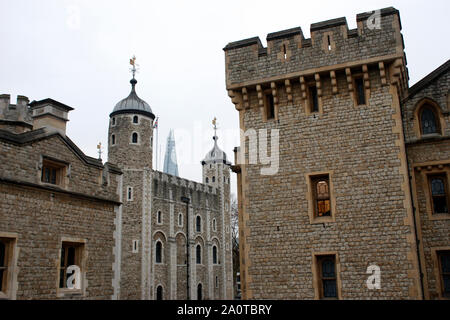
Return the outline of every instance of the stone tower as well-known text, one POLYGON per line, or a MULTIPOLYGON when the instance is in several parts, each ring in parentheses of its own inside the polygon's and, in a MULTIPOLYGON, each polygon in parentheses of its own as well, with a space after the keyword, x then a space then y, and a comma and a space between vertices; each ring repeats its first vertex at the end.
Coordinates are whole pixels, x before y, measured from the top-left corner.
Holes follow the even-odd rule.
POLYGON ((224 48, 226 65, 226 84, 229 96, 239 113, 240 128, 249 138, 242 134, 239 154, 243 158, 233 170, 238 174, 239 233, 242 291, 243 299, 363 299, 372 298, 417 299, 421 296, 420 273, 417 255, 416 236, 401 116, 400 104, 408 92, 408 76, 399 12, 393 7, 357 15, 357 29, 349 29, 345 17, 312 24, 310 30, 311 38, 306 40, 300 27, 268 34, 266 48, 257 37, 230 43, 224 48), (366 285, 368 267, 380 268, 382 274, 381 289, 375 289, 366 285), (271 164, 277 172, 265 173, 269 165, 262 160, 267 153, 271 155, 271 164), (250 158, 255 153, 258 144, 258 163, 250 158), (251 132, 260 134, 257 145, 251 132), (261 149, 266 143, 271 150, 261 149))
POLYGON ((123 204, 116 220, 116 240, 122 244, 116 253, 120 262, 119 270, 114 270, 116 275, 116 281, 120 281, 120 292, 116 293, 116 298, 123 299, 147 299, 149 292, 145 281, 149 276, 150 239, 144 235, 150 232, 151 193, 150 186, 152 168, 153 122, 155 117, 149 105, 137 96, 135 87, 137 82, 134 76, 135 67, 133 63, 133 77, 130 82, 132 87, 129 96, 118 103, 110 115, 108 151, 108 161, 118 165, 123 170, 123 187, 120 193, 120 200, 123 204))
POLYGON ((215 131, 213 139, 214 141, 214 146, 206 155, 202 163, 202 169, 203 183, 216 188, 219 192, 220 198, 220 207, 221 215, 217 221, 212 220, 212 229, 216 228, 220 230, 222 248, 219 249, 223 270, 223 295, 225 297, 232 297, 233 288, 232 283, 232 259, 231 236, 230 224, 231 220, 230 207, 230 168, 231 164, 227 159, 226 153, 221 150, 217 144, 218 138, 216 131, 216 118, 213 122, 215 131))

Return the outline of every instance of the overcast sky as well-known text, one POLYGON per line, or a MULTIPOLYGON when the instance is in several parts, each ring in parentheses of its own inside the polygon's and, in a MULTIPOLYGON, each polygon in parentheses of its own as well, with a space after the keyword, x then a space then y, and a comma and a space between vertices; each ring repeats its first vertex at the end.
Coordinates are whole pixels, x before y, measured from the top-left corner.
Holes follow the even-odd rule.
POLYGON ((219 129, 219 143, 229 159, 233 159, 233 147, 239 144, 238 133, 230 133, 239 128, 238 115, 225 90, 224 55, 222 48, 229 42, 259 35, 265 46, 267 33, 301 26, 306 38, 310 35, 309 28, 312 23, 345 16, 350 28, 356 28, 356 14, 386 7, 393 6, 400 10, 410 75, 411 86, 448 59, 450 51, 448 19, 450 5, 448 0, 418 1, 405 0, 349 1, 230 1, 140 1, 0 0, 0 94, 10 94, 14 104, 17 95, 25 95, 31 100, 52 98, 75 108, 69 115, 68 136, 88 155, 97 157, 96 144, 101 141, 106 155, 108 119, 116 103, 127 96, 130 90, 129 59, 135 54, 140 68, 137 78, 137 94, 150 104, 155 115, 159 117, 159 142, 164 152, 167 135, 172 127, 175 131, 180 176, 201 182, 201 160, 212 145, 211 120, 217 116, 219 129))

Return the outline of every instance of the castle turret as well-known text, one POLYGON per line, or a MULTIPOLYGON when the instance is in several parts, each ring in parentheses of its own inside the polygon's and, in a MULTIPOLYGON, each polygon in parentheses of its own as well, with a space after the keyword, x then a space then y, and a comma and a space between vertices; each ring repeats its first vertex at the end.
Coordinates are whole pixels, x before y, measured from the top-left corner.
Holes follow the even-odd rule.
POLYGON ((116 164, 120 167, 141 168, 152 168, 153 122, 155 118, 150 105, 138 97, 135 87, 138 81, 133 77, 130 82, 132 86, 129 96, 117 103, 113 111, 110 115, 108 153, 108 157, 109 161, 116 164))
POLYGON ((142 281, 142 276, 148 280, 151 239, 148 235, 150 231, 151 193, 149 185, 152 173, 153 122, 155 117, 149 104, 139 98, 136 92, 135 65, 135 57, 129 61, 132 66, 133 77, 131 81, 131 91, 129 96, 117 103, 110 115, 108 151, 108 161, 119 166, 123 173, 121 199, 123 203, 119 211, 120 221, 120 239, 121 245, 119 254, 121 255, 120 276, 120 286, 119 299, 147 299, 150 292, 149 288, 144 286, 149 284, 142 281))
MULTIPOLYGON (((230 226, 231 222, 230 199, 230 168, 231 164, 227 159, 226 153, 220 149, 217 142, 218 138, 217 133, 216 118, 214 118, 213 123, 215 132, 213 138, 214 142, 214 146, 206 155, 202 162, 203 182, 208 185, 217 188, 220 195, 220 209, 222 214, 218 222, 222 227, 220 232, 222 247, 219 249, 222 263, 223 273, 223 296, 226 297, 231 297, 233 288, 232 281, 232 251, 230 226)), ((215 228, 215 224, 213 221, 213 229, 215 228)))

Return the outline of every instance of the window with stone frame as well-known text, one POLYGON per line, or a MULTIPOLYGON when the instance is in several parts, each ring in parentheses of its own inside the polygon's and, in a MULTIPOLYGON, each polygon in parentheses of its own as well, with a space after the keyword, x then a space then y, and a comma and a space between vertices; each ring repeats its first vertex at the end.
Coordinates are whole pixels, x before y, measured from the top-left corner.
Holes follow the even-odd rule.
POLYGON ((309 109, 310 113, 318 113, 319 111, 319 102, 317 88, 315 84, 313 85, 309 85, 308 88, 308 97, 309 109))
POLYGON ((313 194, 314 210, 314 215, 317 219, 317 217, 331 217, 332 215, 331 207, 330 186, 330 182, 329 175, 323 175, 319 176, 311 177, 312 190, 313 194))
POLYGON ((213 246, 212 250, 213 260, 213 264, 217 264, 218 263, 217 254, 217 247, 215 246, 213 246))
POLYGON ((155 263, 162 263, 162 243, 159 241, 157 241, 155 245, 155 263))
POLYGON ((439 267, 442 295, 442 297, 449 298, 450 298, 450 251, 437 251, 439 267))
POLYGON ((61 253, 59 271, 59 288, 64 289, 68 288, 67 283, 68 278, 77 271, 68 272, 68 267, 73 266, 77 266, 82 273, 82 263, 84 247, 84 243, 72 242, 68 242, 62 241, 61 253))
POLYGON ((13 246, 15 239, 11 238, 0 237, 0 296, 7 296, 9 288, 10 290, 9 276, 12 270, 12 256, 13 246))
POLYGON ((163 212, 159 211, 157 213, 157 224, 162 224, 162 213, 163 212))
POLYGON ((178 226, 181 227, 183 226, 183 215, 180 213, 179 212, 178 219, 178 226))
POLYGON ((133 134, 132 132, 132 142, 133 144, 137 144, 138 142, 138 135, 135 131, 133 134))
POLYGON ((202 217, 198 216, 196 218, 196 232, 201 232, 201 218, 202 217))
POLYGON ((160 284, 157 288, 156 292, 157 292, 156 296, 156 300, 163 300, 163 289, 161 285, 160 284))
POLYGON ((422 135, 435 134, 439 133, 440 128, 439 126, 439 122, 438 120, 439 118, 436 113, 434 108, 429 105, 425 104, 425 105, 421 107, 419 115, 420 122, 420 126, 422 135))
POLYGON ((139 119, 138 116, 133 116, 133 124, 138 124, 139 123, 139 119))
POLYGON ((41 180, 43 183, 47 183, 56 185, 63 186, 64 178, 66 170, 66 164, 55 160, 51 160, 43 157, 41 176, 41 180))
POLYGON ((202 263, 201 250, 202 252, 201 247, 201 246, 198 244, 196 247, 196 264, 200 264, 202 263))
POLYGON ((362 76, 360 76, 354 78, 355 89, 355 93, 356 101, 357 105, 366 105, 366 97, 364 84, 364 80, 362 76))
POLYGON ((274 97, 272 93, 266 93, 265 96, 265 110, 266 120, 270 120, 275 119, 275 106, 274 97))
POLYGON ((442 174, 434 174, 428 176, 430 194, 431 196, 431 205, 433 214, 449 214, 449 203, 448 184, 447 177, 445 173, 442 174))
POLYGON ((323 256, 316 256, 318 269, 317 272, 319 279, 319 299, 338 299, 337 281, 336 260, 336 255, 325 255, 323 256))

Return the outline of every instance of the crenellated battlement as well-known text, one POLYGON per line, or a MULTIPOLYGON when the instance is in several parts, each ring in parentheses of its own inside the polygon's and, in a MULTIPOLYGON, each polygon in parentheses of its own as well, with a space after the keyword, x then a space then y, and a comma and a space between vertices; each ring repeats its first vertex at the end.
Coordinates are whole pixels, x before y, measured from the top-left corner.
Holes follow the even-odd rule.
POLYGON ((378 65, 381 61, 385 67, 399 59, 401 59, 403 84, 407 83, 406 63, 399 11, 392 7, 357 15, 357 29, 349 29, 345 17, 325 21, 312 24, 310 28, 311 38, 306 40, 300 27, 267 34, 267 47, 263 47, 260 38, 256 37, 229 43, 224 49, 226 58, 226 80, 227 90, 235 90, 239 92, 242 88, 279 82, 289 80, 300 81, 299 77, 325 73, 329 75, 331 71, 343 71, 347 68, 360 67, 364 65, 378 65))

